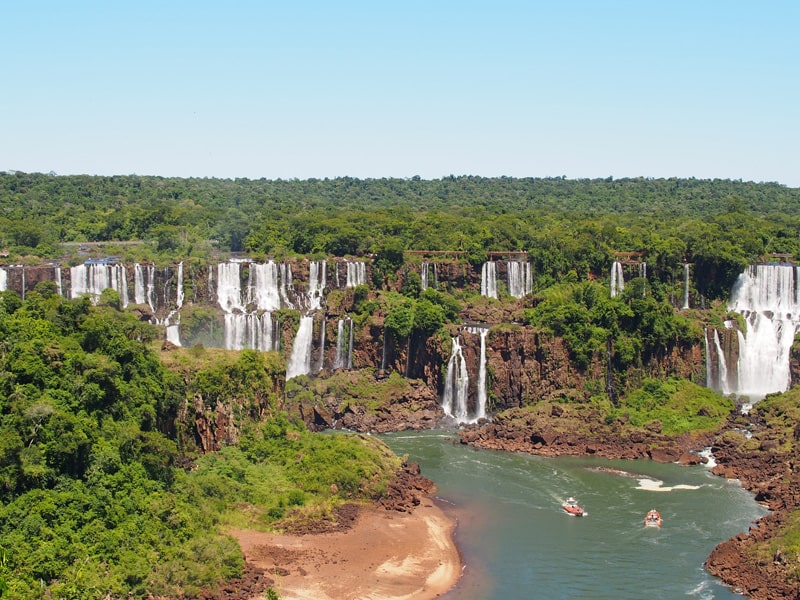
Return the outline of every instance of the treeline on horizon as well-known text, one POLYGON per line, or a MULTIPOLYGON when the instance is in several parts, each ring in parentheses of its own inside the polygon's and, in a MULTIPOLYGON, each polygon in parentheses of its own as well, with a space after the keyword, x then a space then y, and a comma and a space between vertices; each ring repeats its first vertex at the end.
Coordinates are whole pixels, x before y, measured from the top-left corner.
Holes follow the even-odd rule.
POLYGON ((177 256, 202 258, 210 249, 278 258, 289 256, 376 256, 389 269, 402 263, 403 250, 459 250, 474 264, 484 261, 489 251, 526 250, 541 288, 574 270, 579 276, 607 273, 615 252, 641 252, 651 275, 664 281, 680 279, 684 262, 692 263, 699 291, 710 298, 726 296, 734 279, 748 265, 772 253, 800 256, 800 190, 773 183, 671 178, 582 179, 451 176, 440 179, 359 179, 349 177, 299 180, 168 178, 149 176, 64 176, 18 173, 0 175, 0 241, 14 256, 47 259, 64 257, 63 242, 150 241, 135 251, 139 260, 165 261, 177 256))

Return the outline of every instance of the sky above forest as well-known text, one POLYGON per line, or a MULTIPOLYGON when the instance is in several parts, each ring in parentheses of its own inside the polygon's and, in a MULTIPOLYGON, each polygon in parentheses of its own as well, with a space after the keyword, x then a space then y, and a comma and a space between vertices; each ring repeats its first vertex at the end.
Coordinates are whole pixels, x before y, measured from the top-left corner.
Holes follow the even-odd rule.
POLYGON ((530 177, 690 177, 774 181, 800 188, 800 1, 672 0, 668 2, 588 0, 394 1, 170 1, 105 2, 31 0, 9 3, 3 9, 0 53, 4 58, 0 113, 0 170, 79 174, 282 179, 348 176, 363 178, 464 175, 530 177))

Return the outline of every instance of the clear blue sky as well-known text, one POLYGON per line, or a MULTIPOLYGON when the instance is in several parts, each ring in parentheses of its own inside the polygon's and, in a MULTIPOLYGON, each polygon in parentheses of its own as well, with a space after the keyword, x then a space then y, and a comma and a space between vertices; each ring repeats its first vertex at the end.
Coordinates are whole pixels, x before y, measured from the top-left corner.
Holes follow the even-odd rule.
POLYGON ((266 178, 352 177, 441 177, 446 175, 607 177, 692 177, 775 181, 800 188, 800 1, 633 0, 349 1, 135 1, 72 2, 28 0, 8 3, 2 9, 0 112, 0 168, 36 172, 266 178))

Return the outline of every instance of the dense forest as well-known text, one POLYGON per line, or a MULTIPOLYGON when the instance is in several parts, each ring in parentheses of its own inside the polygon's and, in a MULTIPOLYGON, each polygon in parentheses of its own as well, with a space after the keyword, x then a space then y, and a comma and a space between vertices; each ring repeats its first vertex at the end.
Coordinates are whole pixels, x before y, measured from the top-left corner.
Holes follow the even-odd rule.
MULTIPOLYGON (((235 541, 223 532, 234 525, 267 528, 278 521, 332 514, 341 503, 381 497, 401 461, 371 437, 312 435, 286 402, 322 405, 323 395, 378 407, 384 399, 406 396, 413 353, 439 368, 455 327, 467 317, 484 318, 502 338, 530 330, 545 355, 555 337, 568 351, 566 371, 580 376, 584 388, 572 394, 558 389, 551 402, 591 400, 591 408, 607 422, 638 428, 657 421, 666 435, 719 428, 734 402, 688 379, 678 380, 667 358, 691 354, 702 345, 705 327, 722 327, 722 319, 735 319, 722 304, 737 276, 752 262, 800 258, 800 190, 775 184, 723 180, 657 179, 586 180, 448 177, 439 180, 403 179, 248 180, 180 179, 135 176, 102 177, 9 173, 0 175, 0 242, 9 263, 78 265, 95 253, 168 266, 186 260, 187 272, 238 252, 257 259, 367 257, 372 279, 366 285, 327 290, 322 324, 348 317, 373 358, 388 334, 404 367, 378 381, 369 369, 316 382, 304 375, 286 382, 286 353, 213 349, 201 343, 160 355, 164 324, 150 324, 147 313, 122 310, 119 293, 108 288, 97 298, 64 298, 51 280, 40 283, 23 298, 9 290, 0 293, 0 596, 19 598, 189 597, 242 573, 243 559, 235 541), (515 299, 503 288, 498 299, 483 298, 472 285, 424 289, 409 250, 451 251, 474 269, 493 252, 525 251, 534 278, 531 294, 515 299), (200 397, 211 405, 236 404, 236 438, 212 453, 201 447, 184 413, 200 397), (605 281, 616 253, 635 252, 647 266, 647 277, 632 278, 621 294, 610 296, 605 281), (691 263, 698 310, 676 311, 686 263, 691 263)), ((183 309, 182 332, 193 339, 216 318, 216 306, 195 304, 183 309)), ((300 310, 277 310, 283 337, 291 341, 298 328, 300 310)))
POLYGON ((685 179, 603 179, 447 177, 439 180, 403 179, 246 180, 186 179, 134 176, 100 177, 14 173, 0 176, 0 242, 16 257, 29 260, 64 256, 64 243, 144 241, 149 244, 121 248, 119 252, 141 260, 200 257, 216 250, 279 258, 292 255, 351 256, 375 255, 379 274, 388 275, 402 263, 402 250, 462 250, 474 265, 484 261, 488 251, 526 250, 541 289, 573 270, 581 276, 608 272, 614 252, 639 251, 653 274, 664 282, 679 277, 683 262, 694 263, 698 289, 709 298, 725 297, 742 267, 771 253, 800 255, 800 190, 773 183, 685 179))

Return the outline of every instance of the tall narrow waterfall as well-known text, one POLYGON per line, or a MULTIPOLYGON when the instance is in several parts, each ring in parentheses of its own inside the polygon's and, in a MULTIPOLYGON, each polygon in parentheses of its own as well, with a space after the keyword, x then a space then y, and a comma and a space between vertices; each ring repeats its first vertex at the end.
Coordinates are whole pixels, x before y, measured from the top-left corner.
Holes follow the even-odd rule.
POLYGON ((446 368, 442 407, 446 415, 453 417, 458 423, 467 422, 467 405, 469 377, 459 338, 451 338, 452 346, 452 352, 446 368))
POLYGON ((165 319, 164 324, 166 328, 166 340, 177 346, 181 346, 180 333, 180 311, 183 306, 184 298, 183 275, 183 262, 181 261, 178 266, 176 288, 176 300, 175 309, 170 312, 165 319))
POLYGON ((728 373, 726 357, 721 345, 718 331, 714 328, 714 344, 718 359, 717 361, 718 369, 718 379, 717 383, 719 391, 726 395, 730 393, 730 387, 728 379, 728 373))
POLYGON ((614 261, 612 265, 611 274, 611 280, 610 293, 611 297, 616 297, 624 288, 624 279, 622 266, 620 262, 614 261))
POLYGON ((362 261, 348 261, 346 264, 346 287, 355 287, 366 283, 366 264, 362 261))
POLYGON ((486 327, 468 327, 467 330, 471 333, 480 335, 480 352, 476 396, 476 409, 474 419, 476 421, 487 416, 486 408, 487 404, 487 385, 486 368, 487 364, 486 351, 486 339, 489 329, 486 327))
POLYGON ((739 276, 733 288, 729 309, 739 313, 745 318, 747 331, 738 333, 739 349, 737 386, 730 391, 753 400, 761 399, 769 393, 786 391, 790 383, 790 352, 800 321, 800 291, 798 285, 800 272, 796 266, 772 264, 751 266, 739 276))
POLYGON ((509 294, 517 298, 520 298, 531 293, 533 288, 532 272, 530 265, 527 261, 509 261, 507 265, 508 279, 508 286, 509 294))
POLYGON ((488 261, 483 264, 481 278, 481 295, 486 297, 497 298, 496 269, 496 263, 493 261, 488 261))
POLYGON ((300 322, 286 370, 286 380, 302 375, 310 373, 311 369, 311 354, 313 334, 313 316, 301 316, 300 322))
POLYGON ((134 263, 134 300, 135 304, 142 305, 146 303, 144 274, 141 263, 134 263))
POLYGON ((352 344, 352 338, 353 324, 352 319, 339 319, 337 329, 336 353, 333 368, 338 369, 351 368, 352 344))
POLYGON ((155 265, 149 265, 147 271, 146 295, 146 299, 147 303, 153 312, 154 314, 156 310, 154 299, 155 287, 155 265))
POLYGON ((319 355, 317 367, 317 373, 321 372, 324 367, 325 350, 326 338, 326 322, 323 314, 323 316, 321 321, 320 330, 319 355))
MULTIPOLYGON (((54 272, 54 280, 56 284, 57 292, 60 296, 64 296, 63 295, 62 274, 60 265, 55 265, 54 272)), ((0 279, 2 279, 2 275, 0 275, 0 279)), ((4 285, 1 281, 0 285, 4 285)), ((5 287, 1 288, 5 290, 5 287)))
POLYGON ((438 272, 436 263, 422 262, 420 275, 421 277, 421 287, 423 291, 430 287, 434 289, 438 289, 438 272))
POLYGON ((683 304, 682 309, 689 309, 689 293, 690 271, 690 267, 688 263, 684 263, 684 281, 683 304))
POLYGON ((0 268, 0 291, 7 291, 8 271, 4 268, 0 268))
POLYGON ((326 284, 326 261, 311 261, 309 271, 308 295, 307 299, 308 310, 318 310, 321 306, 323 294, 326 284))

